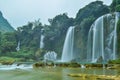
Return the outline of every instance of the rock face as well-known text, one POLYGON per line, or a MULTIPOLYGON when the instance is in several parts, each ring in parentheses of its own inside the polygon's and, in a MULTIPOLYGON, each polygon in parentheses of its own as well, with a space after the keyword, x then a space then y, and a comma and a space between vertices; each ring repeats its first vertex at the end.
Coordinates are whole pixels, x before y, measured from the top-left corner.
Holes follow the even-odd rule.
POLYGON ((97 1, 93 2, 84 7, 85 8, 80 9, 76 16, 75 21, 76 29, 75 27, 75 31, 74 35, 75 33, 74 39, 75 37, 74 44, 74 53, 77 55, 75 56, 77 60, 75 61, 81 62, 85 62, 85 60, 87 57, 86 58, 87 52, 87 45, 88 33, 90 29, 90 27, 97 18, 105 14, 109 13, 109 9, 106 5, 102 4, 104 3, 100 1, 97 1))
POLYGON ((14 29, 9 23, 3 16, 1 12, 0 13, 0 32, 4 33, 7 32, 13 32, 14 30, 14 29))

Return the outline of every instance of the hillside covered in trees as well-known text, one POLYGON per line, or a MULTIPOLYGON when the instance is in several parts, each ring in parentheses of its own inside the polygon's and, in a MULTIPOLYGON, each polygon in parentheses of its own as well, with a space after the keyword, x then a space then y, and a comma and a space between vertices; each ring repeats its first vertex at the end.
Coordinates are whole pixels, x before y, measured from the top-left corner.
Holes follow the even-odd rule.
MULTIPOLYGON (((52 19, 48 19, 48 20, 50 24, 48 25, 44 25, 39 21, 41 20, 37 20, 34 22, 28 22, 28 24, 22 26, 17 28, 17 30, 13 32, 7 32, 3 34, 0 34, 0 56, 6 56, 15 58, 19 58, 24 61, 34 60, 38 60, 43 59, 43 55, 48 51, 54 51, 57 53, 59 60, 61 57, 62 51, 65 38, 67 31, 70 26, 75 26, 75 32, 74 49, 75 53, 78 58, 84 58, 87 52, 87 48, 86 50, 87 44, 88 32, 93 22, 99 17, 105 14, 110 13, 117 11, 120 11, 120 1, 118 0, 116 5, 116 0, 113 0, 112 4, 109 6, 105 5, 102 1, 96 1, 89 4, 84 7, 78 11, 75 18, 72 18, 67 15, 67 13, 64 13, 56 16, 52 19), (42 34, 45 36, 44 41, 44 48, 41 49, 40 46, 40 39, 42 34), (16 50, 19 42, 20 44, 20 50, 16 50), (81 55, 78 54, 81 53, 85 53, 81 55)), ((119 50, 120 46, 119 43, 120 45, 120 28, 118 27, 118 43, 119 41, 118 48, 118 52, 120 52, 119 50)), ((118 21, 118 25, 119 27, 120 25, 120 21, 118 21)))
POLYGON ((2 13, 0 11, 0 32, 4 33, 7 32, 13 32, 14 30, 14 29, 6 19, 4 18, 2 13))

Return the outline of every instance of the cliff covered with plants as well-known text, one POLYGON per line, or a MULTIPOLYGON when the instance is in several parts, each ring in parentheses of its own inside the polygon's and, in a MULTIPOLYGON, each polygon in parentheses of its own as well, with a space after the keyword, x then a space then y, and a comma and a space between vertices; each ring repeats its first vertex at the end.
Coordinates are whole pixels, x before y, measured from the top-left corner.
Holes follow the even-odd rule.
MULTIPOLYGON (((117 5, 114 2, 116 1, 114 0, 110 7, 106 5, 101 1, 96 1, 89 4, 79 10, 75 18, 71 18, 65 13, 56 16, 52 19, 48 19, 48 20, 50 24, 48 25, 42 25, 42 24, 39 20, 34 22, 30 22, 27 24, 18 28, 16 31, 9 33, 0 34, 0 54, 1 56, 5 56, 21 58, 25 61, 28 60, 38 60, 43 59, 43 55, 48 51, 54 51, 58 54, 58 58, 61 58, 62 51, 65 38, 67 31, 70 26, 75 26, 75 30, 74 47, 74 54, 76 54, 77 58, 85 58, 85 56, 87 52, 87 43, 88 33, 91 26, 94 21, 99 17, 105 14, 110 13, 110 11, 115 11, 115 9, 119 11, 119 4, 117 5), (42 34, 45 36, 44 41, 44 48, 41 49, 40 46, 40 38, 42 34), (20 43, 19 47, 21 48, 18 50, 16 50, 18 43, 20 43), (84 54, 79 54, 82 53, 84 54)), ((119 35, 118 36, 118 44, 120 39, 119 35)), ((119 25, 119 24, 120 20, 118 23, 118 27, 119 25)), ((118 47, 119 51, 120 50, 119 48, 119 44, 118 47)), ((119 0, 118 1, 117 3, 119 3, 119 1, 119 0)), ((120 30, 118 33, 119 34, 120 30)))

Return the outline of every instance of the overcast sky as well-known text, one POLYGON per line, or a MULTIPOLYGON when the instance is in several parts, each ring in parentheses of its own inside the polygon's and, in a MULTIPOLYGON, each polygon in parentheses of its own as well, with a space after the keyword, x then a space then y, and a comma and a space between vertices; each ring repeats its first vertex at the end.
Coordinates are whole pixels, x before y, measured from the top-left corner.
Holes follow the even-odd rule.
MULTIPOLYGON (((78 10, 88 4, 93 1, 97 1, 95 0, 0 0, 0 10, 3 14, 3 15, 14 28, 27 24, 28 21, 34 21, 39 19, 40 17, 40 21, 44 24, 48 24, 48 18, 52 18, 59 14, 65 13, 67 12, 69 17, 75 17, 77 12, 78 12, 78 10)), ((113 0, 102 0, 105 4, 110 5, 112 1, 113 0)))

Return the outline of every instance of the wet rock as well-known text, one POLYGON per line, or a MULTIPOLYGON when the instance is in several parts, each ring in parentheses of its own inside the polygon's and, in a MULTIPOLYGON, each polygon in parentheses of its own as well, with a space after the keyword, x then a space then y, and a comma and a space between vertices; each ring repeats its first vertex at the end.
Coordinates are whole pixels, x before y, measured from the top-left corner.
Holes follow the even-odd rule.
POLYGON ((120 74, 119 76, 115 75, 117 76, 109 75, 100 75, 86 74, 68 74, 68 76, 75 77, 80 77, 80 79, 87 80, 85 79, 96 80, 120 80, 120 74))

